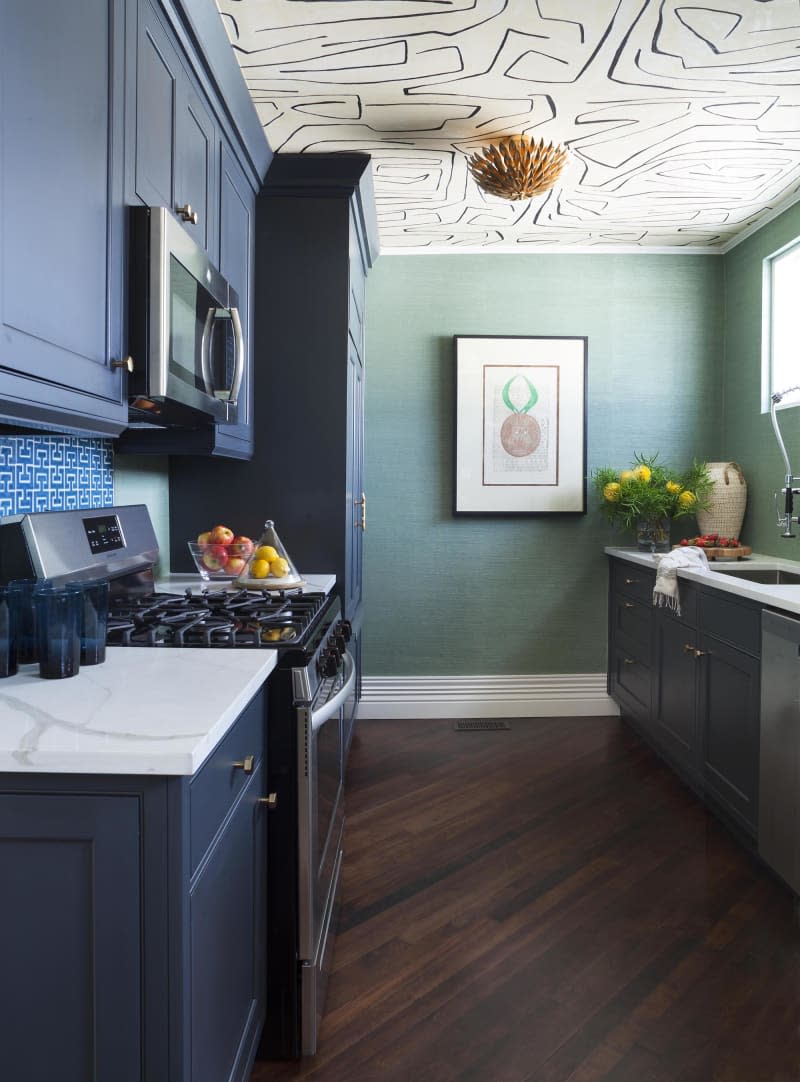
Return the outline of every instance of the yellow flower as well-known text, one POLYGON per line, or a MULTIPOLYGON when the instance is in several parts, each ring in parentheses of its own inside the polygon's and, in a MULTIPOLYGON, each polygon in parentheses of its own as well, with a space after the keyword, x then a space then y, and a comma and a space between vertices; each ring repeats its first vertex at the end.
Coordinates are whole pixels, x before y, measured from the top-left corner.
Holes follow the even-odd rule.
POLYGON ((666 490, 671 494, 675 494, 680 492, 682 487, 679 483, 670 480, 666 482, 666 490))
POLYGON ((681 492, 678 498, 678 502, 682 507, 687 508, 693 506, 697 501, 695 494, 688 490, 681 492))
POLYGON ((620 479, 623 483, 634 479, 635 475, 633 470, 628 469, 622 471, 620 475, 620 479))
POLYGON ((610 482, 605 485, 603 489, 604 498, 609 502, 618 502, 620 497, 620 484, 616 482, 610 482))
POLYGON ((649 482, 652 475, 650 468, 645 465, 640 465, 635 469, 634 473, 637 479, 644 482, 649 482))

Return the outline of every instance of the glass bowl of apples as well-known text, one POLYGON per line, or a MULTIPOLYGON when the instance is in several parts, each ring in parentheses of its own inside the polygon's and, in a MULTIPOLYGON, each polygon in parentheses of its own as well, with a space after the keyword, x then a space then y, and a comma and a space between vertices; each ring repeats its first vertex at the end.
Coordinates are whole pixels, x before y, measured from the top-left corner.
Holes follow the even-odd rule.
POLYGON ((199 573, 204 580, 233 580, 243 571, 254 549, 254 543, 250 538, 243 535, 236 535, 228 526, 218 525, 212 529, 199 534, 195 542, 187 542, 192 557, 199 573))

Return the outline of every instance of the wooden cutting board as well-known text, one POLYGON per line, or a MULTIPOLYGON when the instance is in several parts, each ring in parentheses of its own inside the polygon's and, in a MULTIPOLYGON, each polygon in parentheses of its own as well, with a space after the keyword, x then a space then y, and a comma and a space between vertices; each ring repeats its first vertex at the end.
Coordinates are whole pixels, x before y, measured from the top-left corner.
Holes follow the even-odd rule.
POLYGON ((708 560, 712 561, 716 559, 740 559, 752 554, 752 547, 744 545, 733 548, 695 546, 672 545, 673 549, 677 549, 698 548, 705 552, 708 560))

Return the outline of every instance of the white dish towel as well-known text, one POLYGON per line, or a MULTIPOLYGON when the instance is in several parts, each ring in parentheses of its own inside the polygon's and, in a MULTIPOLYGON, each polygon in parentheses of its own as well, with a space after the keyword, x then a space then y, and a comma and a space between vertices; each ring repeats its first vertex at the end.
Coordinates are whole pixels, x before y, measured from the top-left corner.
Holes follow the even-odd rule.
POLYGON ((653 594, 653 605, 671 607, 679 616, 681 613, 677 574, 678 568, 690 568, 694 570, 708 570, 708 562, 706 554, 703 549, 688 546, 677 548, 659 558, 653 594))

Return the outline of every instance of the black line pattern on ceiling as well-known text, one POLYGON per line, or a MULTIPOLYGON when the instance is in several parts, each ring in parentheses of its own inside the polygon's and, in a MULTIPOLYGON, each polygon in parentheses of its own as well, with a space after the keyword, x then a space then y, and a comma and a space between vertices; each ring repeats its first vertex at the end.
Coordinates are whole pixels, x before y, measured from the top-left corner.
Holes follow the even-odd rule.
POLYGON ((216 0, 272 149, 278 152, 366 151, 372 155, 382 249, 397 250, 480 248, 526 251, 541 247, 719 248, 800 191, 800 3, 790 0, 498 0, 216 0), (555 188, 528 203, 510 203, 484 195, 468 175, 465 157, 491 140, 519 132, 566 144, 571 157, 555 188))

